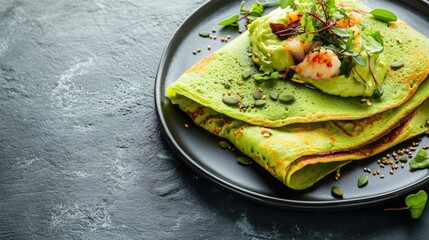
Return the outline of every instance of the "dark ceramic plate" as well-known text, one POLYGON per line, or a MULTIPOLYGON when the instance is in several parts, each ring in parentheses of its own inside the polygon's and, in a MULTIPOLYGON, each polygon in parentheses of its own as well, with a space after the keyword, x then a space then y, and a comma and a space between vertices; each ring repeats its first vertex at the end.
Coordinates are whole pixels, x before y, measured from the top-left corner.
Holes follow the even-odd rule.
MULTIPOLYGON (((238 31, 228 28, 221 29, 215 25, 219 20, 236 13, 241 0, 232 1, 226 0, 217 0, 208 2, 190 16, 177 31, 167 47, 160 63, 155 86, 156 110, 161 123, 161 127, 168 142, 176 155, 180 157, 187 165, 200 175, 219 185, 246 197, 263 203, 286 208, 329 210, 347 209, 368 206, 383 202, 418 189, 429 180, 428 170, 410 172, 407 164, 404 169, 397 170, 394 175, 390 175, 388 167, 379 169, 386 178, 382 179, 377 176, 370 176, 370 183, 364 188, 358 188, 356 183, 358 178, 363 174, 363 167, 374 169, 379 168, 375 161, 382 155, 349 164, 341 169, 342 176, 339 181, 335 181, 332 175, 326 177, 311 188, 304 191, 295 191, 289 189, 256 164, 245 166, 236 163, 236 158, 241 153, 227 151, 219 148, 218 143, 220 139, 195 126, 187 115, 171 104, 165 95, 166 87, 177 79, 185 70, 208 54, 224 45, 218 38, 228 35, 236 36, 238 31), (341 186, 345 192, 344 198, 340 200, 336 199, 331 196, 330 190, 333 185, 341 186), (217 30, 218 40, 198 37, 198 32, 211 30, 214 26, 217 30), (202 51, 195 55, 191 53, 199 47, 202 51), (207 45, 211 45, 212 51, 207 50, 207 45), (191 127, 185 128, 185 123, 191 127)), ((364 1, 373 8, 380 7, 387 8, 396 13, 399 17, 424 34, 429 37, 429 3, 422 1, 404 1, 405 5, 396 1, 379 1, 364 1)), ((421 144, 429 144, 429 138, 424 137, 421 144)), ((403 143, 401 147, 406 147, 408 143, 403 143)))

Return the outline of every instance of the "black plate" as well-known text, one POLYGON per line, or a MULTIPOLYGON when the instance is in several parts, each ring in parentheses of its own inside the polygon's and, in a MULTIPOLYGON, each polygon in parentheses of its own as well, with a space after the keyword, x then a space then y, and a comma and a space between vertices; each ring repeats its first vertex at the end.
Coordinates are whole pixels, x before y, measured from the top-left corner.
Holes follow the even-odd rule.
MULTIPOLYGON (((166 87, 177 79, 188 68, 211 52, 225 44, 218 39, 227 35, 236 36, 237 30, 229 28, 220 28, 215 25, 219 20, 236 13, 241 0, 232 1, 228 0, 218 0, 208 2, 191 15, 180 27, 168 45, 159 65, 155 88, 156 108, 162 129, 168 142, 175 153, 190 167, 200 175, 223 187, 231 190, 241 195, 260 202, 281 207, 299 209, 335 210, 369 206, 388 200, 417 189, 429 180, 428 170, 410 172, 407 164, 404 169, 396 170, 394 175, 389 175, 389 168, 381 168, 384 179, 370 175, 370 184, 360 190, 356 185, 356 181, 363 172, 364 167, 375 169, 379 168, 375 161, 382 155, 349 164, 341 169, 342 176, 339 181, 335 181, 332 176, 328 176, 311 188, 304 191, 295 191, 289 189, 256 164, 249 166, 243 166, 236 163, 236 158, 241 153, 222 150, 217 146, 220 139, 195 126, 187 115, 171 104, 165 96, 166 87), (332 185, 339 185, 344 189, 345 193, 344 199, 339 200, 332 197, 330 191, 332 185), (198 37, 198 32, 211 30, 214 26, 217 30, 218 40, 198 37), (195 55, 191 54, 199 47, 202 51, 195 55), (207 45, 211 45, 212 51, 207 50, 207 45), (185 123, 191 127, 185 128, 185 123)), ((421 1, 405 1, 408 5, 392 1, 365 1, 371 8, 380 7, 387 8, 396 13, 399 17, 424 34, 429 37, 429 5, 421 1), (416 5, 421 12, 415 11, 416 5)), ((424 137, 421 144, 429 144, 429 138, 424 137)), ((406 147, 406 143, 399 147, 406 147)))

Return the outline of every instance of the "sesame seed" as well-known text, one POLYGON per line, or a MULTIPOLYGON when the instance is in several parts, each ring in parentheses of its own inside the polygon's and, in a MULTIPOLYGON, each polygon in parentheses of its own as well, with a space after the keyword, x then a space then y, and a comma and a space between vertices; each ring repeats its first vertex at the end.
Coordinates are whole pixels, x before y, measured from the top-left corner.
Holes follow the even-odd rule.
POLYGON ((189 125, 185 123, 184 126, 185 128, 189 128, 189 125))
POLYGON ((383 173, 382 175, 381 173, 380 178, 382 178, 383 180, 384 176, 383 173))
POLYGON ((388 172, 391 174, 393 174, 394 173, 392 169, 388 172))
POLYGON ((402 40, 400 38, 396 37, 395 39, 397 43, 401 44, 402 42, 402 40))

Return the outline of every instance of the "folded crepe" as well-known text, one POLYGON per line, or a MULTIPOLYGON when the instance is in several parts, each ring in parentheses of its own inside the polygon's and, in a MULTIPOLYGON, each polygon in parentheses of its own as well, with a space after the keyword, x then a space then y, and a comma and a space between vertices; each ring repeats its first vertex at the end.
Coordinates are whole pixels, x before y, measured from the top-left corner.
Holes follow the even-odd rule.
POLYGON ((243 121, 234 119, 186 98, 179 99, 177 103, 183 111, 187 113, 197 125, 216 135, 227 139, 232 143, 243 153, 250 157, 267 170, 275 177, 292 189, 302 190, 311 186, 325 176, 339 167, 353 160, 363 159, 383 151, 407 139, 428 131, 427 121, 429 116, 429 101, 426 93, 429 89, 429 81, 425 81, 413 97, 400 107, 381 113, 369 118, 351 121, 347 120, 339 121, 331 121, 308 124, 297 123, 279 128, 268 128, 249 124, 243 121), (416 109, 422 101, 426 102, 416 109))
MULTIPOLYGON (((382 86, 384 92, 380 101, 371 101, 373 105, 362 104, 359 98, 347 98, 326 94, 318 90, 309 88, 292 82, 283 80, 258 82, 250 78, 246 80, 242 78, 243 69, 251 69, 253 74, 258 73, 258 68, 247 55, 251 50, 248 32, 244 33, 219 50, 205 58, 186 71, 182 76, 167 89, 167 95, 174 104, 177 98, 188 98, 212 109, 236 119, 242 120, 252 124, 270 127, 278 127, 293 123, 315 122, 331 120, 349 120, 365 118, 401 105, 411 97, 429 73, 429 39, 399 20, 393 23, 388 24, 375 20, 371 15, 364 15, 361 23, 369 28, 379 30, 384 40, 384 49, 383 53, 387 66, 400 60, 406 64, 397 70, 389 67, 382 86), (273 90, 279 93, 287 92, 295 95, 295 101, 287 104, 267 97, 265 105, 259 107, 244 109, 227 105, 222 100, 224 95, 230 92, 232 96, 240 95, 242 102, 254 103, 253 93, 260 88, 266 95, 273 90)), ((346 4, 367 10, 366 6, 357 1, 348 1, 346 4)))
MULTIPOLYGON (((244 33, 222 48, 202 60, 189 69, 176 81, 167 88, 167 97, 189 115, 197 125, 216 135, 227 139, 241 151, 253 159, 275 177, 293 189, 306 189, 328 174, 344 164, 376 154, 404 140, 422 133, 428 130, 426 123, 429 113, 429 81, 425 81, 429 71, 429 40, 400 20, 388 25, 375 20, 370 16, 365 16, 362 22, 367 26, 379 30, 384 38, 386 63, 389 67, 395 61, 402 61, 406 64, 398 69, 388 69, 383 84, 384 94, 380 100, 371 100, 371 105, 362 103, 358 97, 347 98, 330 95, 305 86, 284 80, 257 82, 252 79, 242 79, 243 70, 251 69, 252 74, 258 73, 258 68, 247 55, 251 50, 248 32, 244 33), (256 90, 268 93, 272 91, 293 93, 296 100, 288 104, 268 98, 263 106, 243 109, 225 104, 222 99, 224 95, 237 94, 243 102, 255 102, 253 95, 256 90)), ((347 5, 367 10, 368 8, 358 1, 347 1, 347 5)))

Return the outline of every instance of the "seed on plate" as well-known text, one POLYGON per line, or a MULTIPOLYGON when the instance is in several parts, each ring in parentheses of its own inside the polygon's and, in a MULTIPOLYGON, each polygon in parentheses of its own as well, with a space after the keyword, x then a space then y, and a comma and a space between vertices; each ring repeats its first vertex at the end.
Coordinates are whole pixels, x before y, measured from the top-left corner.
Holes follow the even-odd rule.
POLYGON ((392 169, 388 171, 390 172, 388 173, 393 174, 394 173, 392 169))
POLYGON ((184 126, 185 128, 189 128, 189 125, 185 123, 184 126))
POLYGON ((213 27, 211 31, 214 33, 216 32, 216 29, 214 28, 213 27))
POLYGON ((362 187, 366 185, 367 185, 367 184, 369 180, 369 179, 368 175, 362 175, 358 180, 358 187, 362 187))
POLYGON ((209 45, 207 45, 207 49, 210 50, 211 50, 211 46, 209 45))
POLYGON ((224 141, 220 141, 218 144, 220 148, 225 149, 226 149, 230 148, 230 144, 228 142, 224 141))
POLYGON ((382 174, 380 176, 380 178, 384 179, 382 178, 386 177, 382 174))
POLYGON ((209 37, 210 33, 205 31, 201 31, 200 33, 199 31, 199 36, 206 38, 209 37))
POLYGON ((239 156, 238 158, 237 156, 237 162, 240 164, 245 165, 249 165, 253 162, 252 161, 249 157, 243 156, 239 156))
POLYGON ((331 188, 331 194, 336 198, 343 198, 344 192, 342 188, 337 186, 335 186, 331 188))

